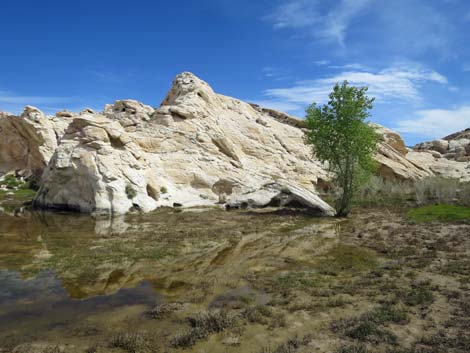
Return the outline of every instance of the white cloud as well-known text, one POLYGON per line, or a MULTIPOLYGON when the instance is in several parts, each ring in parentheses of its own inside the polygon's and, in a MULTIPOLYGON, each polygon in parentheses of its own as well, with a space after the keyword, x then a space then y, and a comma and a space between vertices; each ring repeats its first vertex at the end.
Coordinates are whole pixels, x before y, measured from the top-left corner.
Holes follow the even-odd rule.
POLYGON ((7 111, 11 113, 17 114, 21 113, 26 105, 31 105, 36 106, 40 109, 49 114, 52 110, 57 111, 64 109, 68 105, 72 103, 76 103, 77 99, 72 97, 44 96, 34 96, 18 95, 8 91, 0 91, 0 111, 7 111))
POLYGON ((464 106, 459 108, 450 110, 440 109, 420 110, 415 113, 416 117, 415 119, 409 119, 398 121, 394 129, 399 132, 414 134, 434 139, 437 138, 441 138, 445 136, 470 127, 470 106, 464 106))
POLYGON ((362 64, 356 63, 350 63, 352 64, 334 65, 329 65, 328 67, 332 69, 337 69, 346 70, 344 69, 350 70, 354 70, 367 71, 371 69, 369 67, 362 64))
POLYGON ((288 73, 288 71, 278 68, 272 67, 265 67, 261 69, 263 74, 266 78, 277 80, 279 81, 289 79, 290 77, 288 73))
POLYGON ((345 71, 330 77, 306 81, 298 82, 290 87, 268 89, 264 91, 265 101, 274 101, 278 103, 299 105, 304 107, 313 102, 320 103, 325 103, 335 83, 347 80, 350 84, 358 86, 369 86, 369 95, 379 98, 383 101, 418 101, 422 99, 420 92, 420 87, 423 83, 430 82, 447 85, 447 79, 436 71, 425 68, 415 64, 401 64, 377 72, 357 71, 345 71))
POLYGON ((318 60, 314 62, 314 64, 320 66, 324 66, 330 64, 330 60, 318 60))
POLYGON ((13 104, 22 104, 26 105, 43 104, 48 104, 63 103, 71 100, 69 97, 60 97, 38 96, 20 96, 8 93, 4 91, 0 91, 0 103, 13 104))
POLYGON ((355 17, 361 14, 364 9, 375 0, 343 0, 339 1, 338 5, 327 11, 321 11, 320 0, 290 0, 279 6, 270 14, 265 18, 273 23, 274 28, 279 29, 287 29, 285 28, 308 30, 309 34, 318 39, 322 39, 339 43, 340 45, 344 45, 345 36, 348 28, 355 17))

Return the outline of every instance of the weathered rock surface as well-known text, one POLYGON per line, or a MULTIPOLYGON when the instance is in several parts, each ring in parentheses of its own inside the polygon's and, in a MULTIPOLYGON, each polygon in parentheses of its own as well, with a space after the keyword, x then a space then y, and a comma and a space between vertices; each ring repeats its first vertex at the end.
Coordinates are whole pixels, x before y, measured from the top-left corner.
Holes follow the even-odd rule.
POLYGON ((414 146, 413 151, 408 154, 408 158, 434 174, 449 178, 459 179, 462 181, 470 181, 470 129, 466 129, 438 140, 430 141, 421 143, 414 146))
POLYGON ((456 179, 465 182, 470 181, 470 163, 466 162, 460 162, 440 157, 436 157, 435 151, 423 151, 421 152, 411 151, 407 155, 408 159, 428 170, 431 175, 441 176, 447 178, 456 179))
MULTIPOLYGON (((413 151, 424 152, 437 152, 444 158, 450 160, 454 160, 458 162, 470 162, 470 128, 442 138, 442 139, 420 143, 413 147, 413 151)), ((440 155, 434 154, 437 158, 440 155)))
MULTIPOLYGON (((0 173, 21 169, 27 174, 41 175, 48 162, 48 166, 43 175, 40 189, 34 203, 38 207, 75 209, 84 212, 125 213, 132 209, 139 209, 146 212, 162 206, 202 206, 227 204, 233 207, 245 205, 261 207, 275 203, 284 204, 299 204, 331 215, 332 211, 316 194, 316 190, 325 186, 329 178, 324 166, 312 156, 310 147, 304 144, 305 122, 283 113, 214 93, 209 85, 189 72, 177 76, 170 90, 160 106, 156 109, 133 100, 122 100, 106 106, 102 114, 86 109, 79 114, 63 111, 52 117, 47 117, 35 108, 27 107, 19 118, 4 113, 0 116, 0 173)), ((384 137, 376 157, 382 176, 404 180, 417 179, 436 174, 466 179, 469 173, 468 164, 461 159, 468 155, 466 133, 444 139, 429 150, 409 152, 400 136, 391 130, 375 125, 376 130, 384 137), (457 157, 452 160, 448 159, 453 152, 457 157)))
POLYGON ((267 113, 256 110, 248 104, 235 99, 215 94, 207 84, 190 73, 183 73, 177 77, 162 105, 156 110, 134 101, 119 101, 105 108, 104 114, 84 114, 75 118, 67 130, 43 177, 42 185, 35 202, 36 206, 78 209, 83 212, 100 212, 125 213, 134 207, 146 211, 162 206, 201 206, 218 204, 221 200, 220 190, 213 186, 223 180, 231 184, 231 192, 234 196, 257 190, 274 181, 289 181, 289 185, 307 195, 305 205, 328 213, 332 210, 322 201, 314 197, 317 178, 328 179, 322 164, 312 158, 310 150, 303 142, 303 133, 299 128, 280 122, 267 113))
POLYGON ((376 131, 378 133, 383 137, 383 141, 379 144, 378 153, 375 157, 379 164, 379 174, 388 178, 395 178, 401 180, 413 180, 433 175, 431 171, 412 160, 408 158, 408 151, 401 136, 395 132, 382 126, 376 124, 372 124, 376 131))
POLYGON ((98 212, 125 213, 133 207, 138 208, 145 212, 151 211, 157 207, 158 192, 155 185, 152 171, 140 148, 132 138, 117 121, 112 121, 101 115, 85 113, 74 118, 65 133, 60 144, 43 175, 41 185, 34 203, 38 206, 49 208, 72 209, 87 213, 98 212))
POLYGON ((228 208, 238 208, 242 209, 247 208, 261 208, 270 206, 277 207, 296 207, 318 209, 323 213, 330 216, 333 216, 335 212, 333 208, 326 203, 316 194, 301 188, 299 188, 286 182, 284 183, 273 182, 265 185, 258 189, 240 195, 236 195, 228 200, 227 205, 228 208))
POLYGON ((39 178, 42 174, 59 143, 60 138, 69 122, 58 115, 58 117, 48 117, 35 107, 27 106, 20 116, 16 116, 0 112, 0 173, 6 173, 14 171, 18 172, 26 177, 35 177, 39 178))

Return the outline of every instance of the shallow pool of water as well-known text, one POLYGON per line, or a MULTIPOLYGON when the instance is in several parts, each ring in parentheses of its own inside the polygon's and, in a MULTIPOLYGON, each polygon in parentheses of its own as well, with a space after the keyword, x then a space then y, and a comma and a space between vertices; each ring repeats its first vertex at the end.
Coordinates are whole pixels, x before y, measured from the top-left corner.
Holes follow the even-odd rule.
POLYGON ((25 342, 48 341, 71 341, 80 346, 83 342, 77 341, 77 337, 101 338, 114 332, 141 324, 126 318, 135 316, 135 311, 141 314, 159 303, 170 302, 188 303, 191 311, 219 308, 239 299, 262 305, 269 301, 271 295, 252 289, 248 278, 262 274, 269 276, 279 274, 331 247, 338 242, 338 221, 314 218, 306 214, 294 212, 267 210, 255 212, 243 211, 226 212, 218 209, 183 210, 163 210, 149 214, 137 214, 111 219, 96 219, 89 216, 65 213, 35 212, 23 209, 0 212, 0 329, 0 347, 10 347, 25 342), (115 322, 109 317, 122 317, 115 322))

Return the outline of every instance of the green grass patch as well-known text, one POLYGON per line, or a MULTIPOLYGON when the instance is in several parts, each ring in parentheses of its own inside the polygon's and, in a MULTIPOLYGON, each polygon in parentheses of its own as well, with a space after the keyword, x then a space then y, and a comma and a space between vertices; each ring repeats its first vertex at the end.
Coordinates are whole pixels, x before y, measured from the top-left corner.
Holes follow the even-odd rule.
POLYGON ((21 189, 1 190, 0 191, 0 198, 8 197, 15 198, 28 199, 32 199, 36 196, 36 191, 31 189, 23 188, 19 188, 21 189))
POLYGON ((418 222, 424 222, 441 221, 445 222, 460 221, 470 221, 470 207, 459 206, 453 205, 443 205, 433 205, 425 206, 413 209, 408 212, 408 218, 413 221, 418 222))
POLYGON ((287 289, 298 288, 306 288, 317 287, 321 283, 321 279, 316 273, 307 271, 303 271, 299 272, 290 272, 277 277, 275 281, 275 285, 281 288, 287 289))
POLYGON ((355 272, 369 270, 377 267, 378 263, 375 254, 370 250, 354 246, 346 245, 342 244, 335 247, 328 252, 322 260, 321 258, 316 266, 321 274, 332 275, 336 275, 342 272, 355 272))

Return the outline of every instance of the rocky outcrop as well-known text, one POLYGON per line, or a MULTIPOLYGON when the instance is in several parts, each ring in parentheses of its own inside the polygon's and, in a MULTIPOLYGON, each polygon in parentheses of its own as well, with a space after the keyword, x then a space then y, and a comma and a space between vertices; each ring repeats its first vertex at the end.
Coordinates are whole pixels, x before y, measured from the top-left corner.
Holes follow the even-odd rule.
POLYGON ((293 117, 283 112, 278 111, 273 109, 262 107, 256 104, 252 103, 249 104, 256 110, 267 115, 272 118, 276 119, 278 121, 286 124, 289 125, 300 128, 305 128, 307 127, 305 121, 293 117))
POLYGON ((207 84, 190 73, 183 73, 176 78, 172 87, 159 108, 155 110, 134 101, 118 101, 112 106, 106 106, 103 114, 83 114, 75 118, 67 130, 46 171, 35 204, 41 207, 55 207, 76 209, 85 212, 101 212, 124 213, 135 207, 146 212, 161 206, 204 206, 218 204, 229 195, 220 196, 221 180, 231 183, 231 198, 261 189, 268 183, 286 181, 309 201, 304 205, 328 213, 332 212, 323 201, 314 197, 317 178, 327 179, 327 175, 321 163, 312 158, 310 149, 304 144, 302 131, 298 128, 285 124, 239 100, 215 94, 207 84))
POLYGON ((408 151, 401 136, 395 132, 382 126, 375 124, 371 124, 377 132, 382 138, 378 148, 378 152, 375 158, 379 164, 378 173, 385 178, 392 178, 400 180, 414 180, 426 177, 431 176, 432 172, 409 158, 408 157, 408 151))
POLYGON ((418 144, 413 147, 412 151, 408 153, 408 158, 415 163, 427 169, 430 173, 448 178, 458 179, 462 181, 470 181, 470 129, 466 129, 438 140, 429 141, 418 144))
POLYGON ((34 177, 38 179, 42 174, 59 143, 60 138, 69 122, 61 116, 53 117, 48 117, 35 107, 27 106, 19 117, 5 113, 0 113, 0 173, 16 172, 25 177, 34 177))
POLYGON ((87 213, 125 213, 134 207, 148 213, 157 207, 158 192, 150 165, 143 154, 141 149, 132 137, 126 133, 122 125, 101 115, 85 113, 74 118, 65 133, 60 144, 43 175, 40 188, 34 204, 41 207, 78 210, 87 213))
POLYGON ((283 207, 302 208, 317 209, 323 214, 331 216, 335 215, 335 210, 314 193, 298 187, 291 185, 287 182, 282 183, 274 182, 262 186, 261 188, 231 197, 226 204, 226 208, 237 208, 241 209, 250 208, 262 208, 270 206, 275 207, 283 207))
POLYGON ((421 143, 413 147, 413 150, 419 152, 428 152, 437 158, 443 158, 454 161, 461 162, 470 162, 470 128, 442 138, 444 139, 430 141, 421 143))

